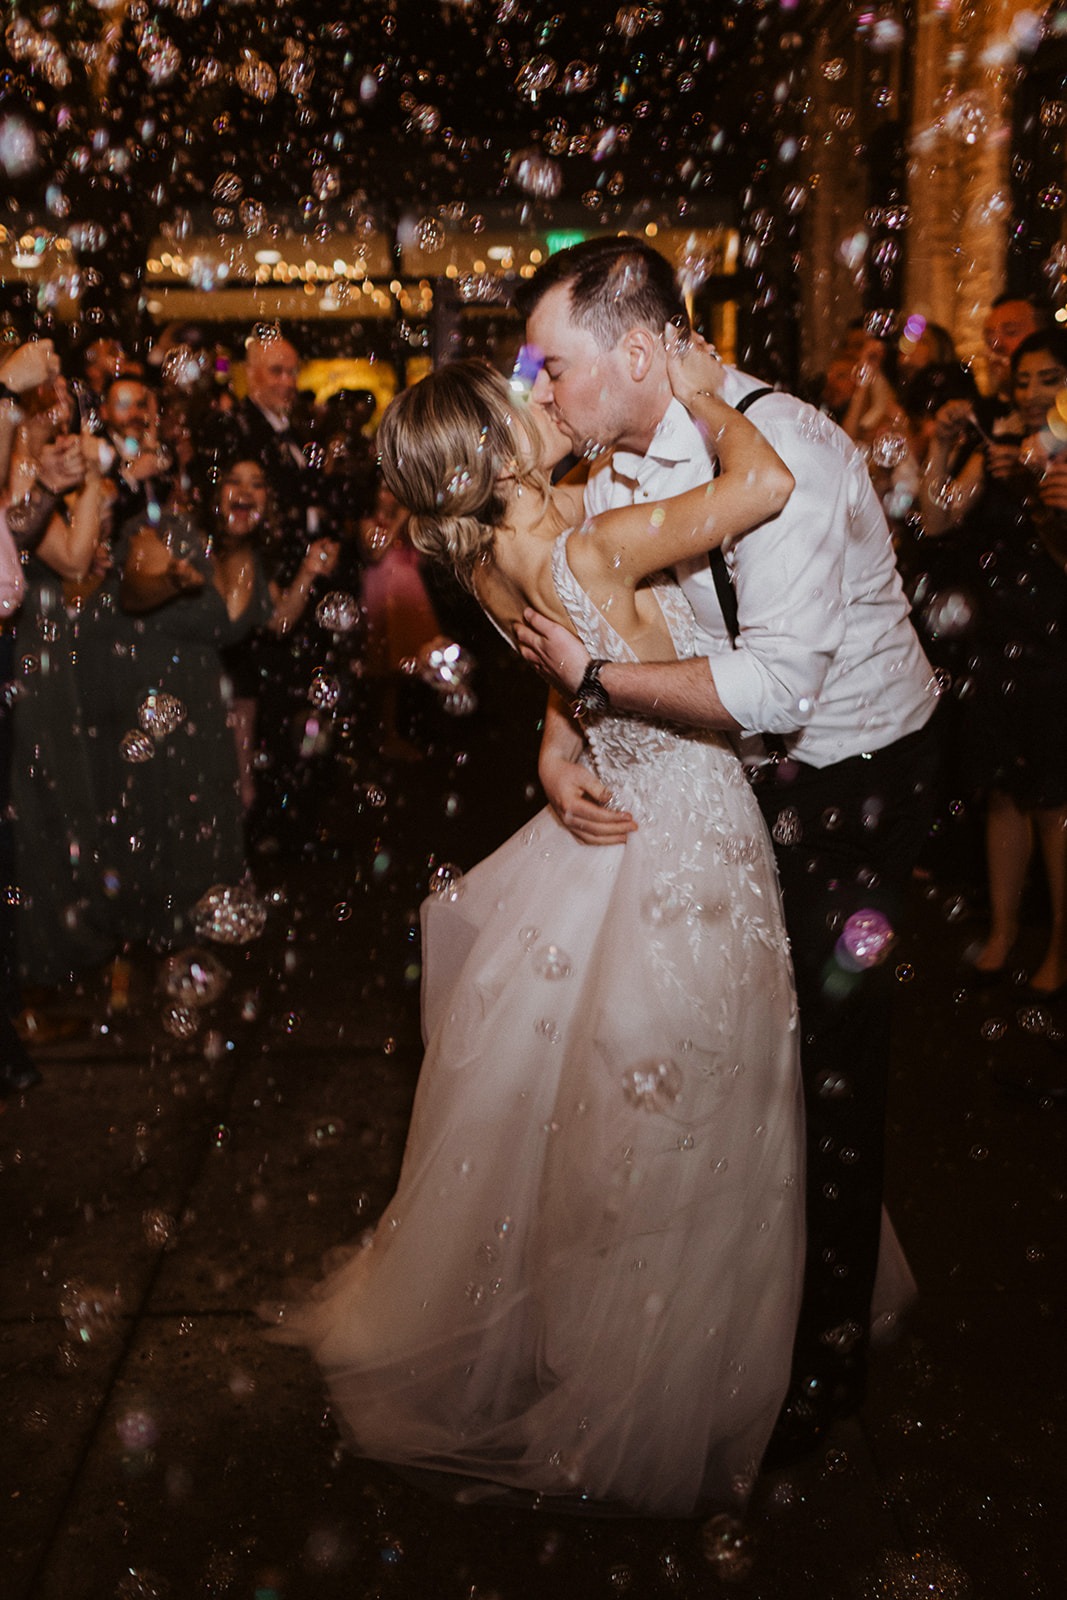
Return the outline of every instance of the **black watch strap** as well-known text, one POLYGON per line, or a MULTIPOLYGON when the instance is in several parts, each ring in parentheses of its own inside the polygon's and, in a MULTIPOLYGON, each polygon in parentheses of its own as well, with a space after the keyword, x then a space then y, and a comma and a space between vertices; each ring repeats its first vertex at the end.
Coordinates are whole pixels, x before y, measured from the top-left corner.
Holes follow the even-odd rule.
POLYGON ((609 693, 600 680, 600 671, 609 663, 603 659, 593 659, 587 666, 580 682, 572 704, 572 709, 579 722, 601 715, 610 708, 611 703, 609 693))

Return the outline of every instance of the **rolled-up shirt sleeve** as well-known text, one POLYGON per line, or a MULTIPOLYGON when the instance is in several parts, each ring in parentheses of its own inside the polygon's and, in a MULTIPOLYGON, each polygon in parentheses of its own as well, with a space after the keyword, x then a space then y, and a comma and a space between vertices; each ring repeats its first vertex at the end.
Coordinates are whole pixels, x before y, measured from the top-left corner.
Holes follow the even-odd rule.
POLYGON ((758 419, 760 429, 792 471, 796 487, 780 515, 737 540, 727 555, 736 591, 740 632, 735 649, 715 654, 709 664, 720 700, 742 728, 789 735, 808 723, 845 631, 844 572, 855 464, 840 451, 830 433, 794 417, 774 418, 774 398, 769 396, 758 419))

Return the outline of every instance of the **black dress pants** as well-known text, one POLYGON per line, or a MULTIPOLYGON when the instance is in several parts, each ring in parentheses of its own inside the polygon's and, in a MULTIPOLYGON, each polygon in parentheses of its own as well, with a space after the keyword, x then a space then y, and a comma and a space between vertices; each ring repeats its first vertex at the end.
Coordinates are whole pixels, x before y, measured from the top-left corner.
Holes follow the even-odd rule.
POLYGON ((774 842, 797 986, 807 1135, 807 1258, 787 1413, 798 1423, 820 1425, 856 1409, 863 1397, 871 1304, 880 1235, 891 998, 899 983, 892 943, 880 963, 865 965, 864 939, 850 938, 845 926, 855 913, 876 912, 895 933, 900 930, 909 880, 932 820, 937 764, 937 735, 931 724, 880 750, 820 769, 785 760, 758 773, 753 784, 774 842))

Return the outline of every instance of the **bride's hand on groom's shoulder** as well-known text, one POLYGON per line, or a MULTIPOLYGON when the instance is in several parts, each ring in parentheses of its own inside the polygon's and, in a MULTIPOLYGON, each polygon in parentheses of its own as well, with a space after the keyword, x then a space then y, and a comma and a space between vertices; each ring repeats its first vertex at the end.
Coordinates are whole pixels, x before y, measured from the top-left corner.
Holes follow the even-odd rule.
POLYGON ((672 392, 681 403, 688 406, 697 395, 719 396, 722 388, 724 371, 723 366, 713 346, 694 330, 677 328, 672 324, 666 324, 664 331, 664 341, 667 357, 667 369, 672 392))

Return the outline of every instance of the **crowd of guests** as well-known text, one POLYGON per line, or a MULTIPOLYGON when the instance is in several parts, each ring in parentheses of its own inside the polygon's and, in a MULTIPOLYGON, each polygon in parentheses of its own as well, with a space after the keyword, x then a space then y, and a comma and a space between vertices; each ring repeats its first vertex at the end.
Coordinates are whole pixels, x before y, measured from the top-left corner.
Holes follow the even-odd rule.
POLYGON ((298 354, 280 332, 263 328, 245 344, 245 393, 238 399, 193 346, 175 343, 148 370, 113 338, 96 339, 78 360, 62 361, 48 340, 0 346, 0 778, 3 924, 0 1093, 27 1088, 37 1076, 19 1031, 22 995, 113 962, 117 984, 129 950, 171 952, 196 945, 196 906, 211 888, 244 883, 258 855, 312 849, 344 719, 358 699, 365 658, 375 685, 360 729, 368 744, 404 760, 421 756, 397 721, 396 678, 440 632, 437 617, 406 539, 406 517, 377 482, 370 391, 340 391, 296 424, 298 354), (376 573, 364 602, 364 572, 376 573))
POLYGON ((860 322, 849 329, 826 373, 821 402, 864 449, 896 535, 899 560, 913 596, 916 620, 942 679, 946 807, 983 812, 989 931, 968 953, 964 977, 989 986, 1012 973, 1032 858, 1039 852, 1047 897, 1048 943, 1029 976, 1029 997, 1042 1003, 1067 991, 1067 740, 1062 709, 1067 680, 1067 332, 1027 300, 1004 294, 990 308, 984 325, 984 381, 981 392, 970 367, 960 363, 947 330, 912 317, 897 342, 870 337, 860 322))
MULTIPOLYGON (((366 739, 393 762, 419 759, 402 714, 406 667, 441 636, 438 609, 406 533, 406 514, 377 480, 369 391, 343 391, 298 416, 300 355, 279 330, 259 327, 245 343, 245 390, 239 399, 198 347, 165 337, 148 367, 105 336, 62 365, 49 341, 0 344, 0 868, 2 873, 0 1093, 27 1087, 37 1077, 17 1030, 21 983, 49 987, 137 946, 169 952, 195 940, 194 909, 208 888, 242 882, 256 853, 298 848, 312 836, 329 772, 329 734, 360 688, 366 739)), ((990 919, 987 936, 970 954, 973 981, 993 983, 1011 969, 1031 857, 1038 846, 1047 884, 1049 943, 1029 982, 1037 1000, 1067 988, 1067 751, 1060 705, 1067 679, 1067 334, 1027 301, 1005 295, 989 309, 981 387, 944 328, 912 316, 895 339, 873 337, 860 319, 846 329, 814 399, 863 447, 893 528, 920 629, 942 679, 946 736, 945 808, 984 809, 990 919)))

